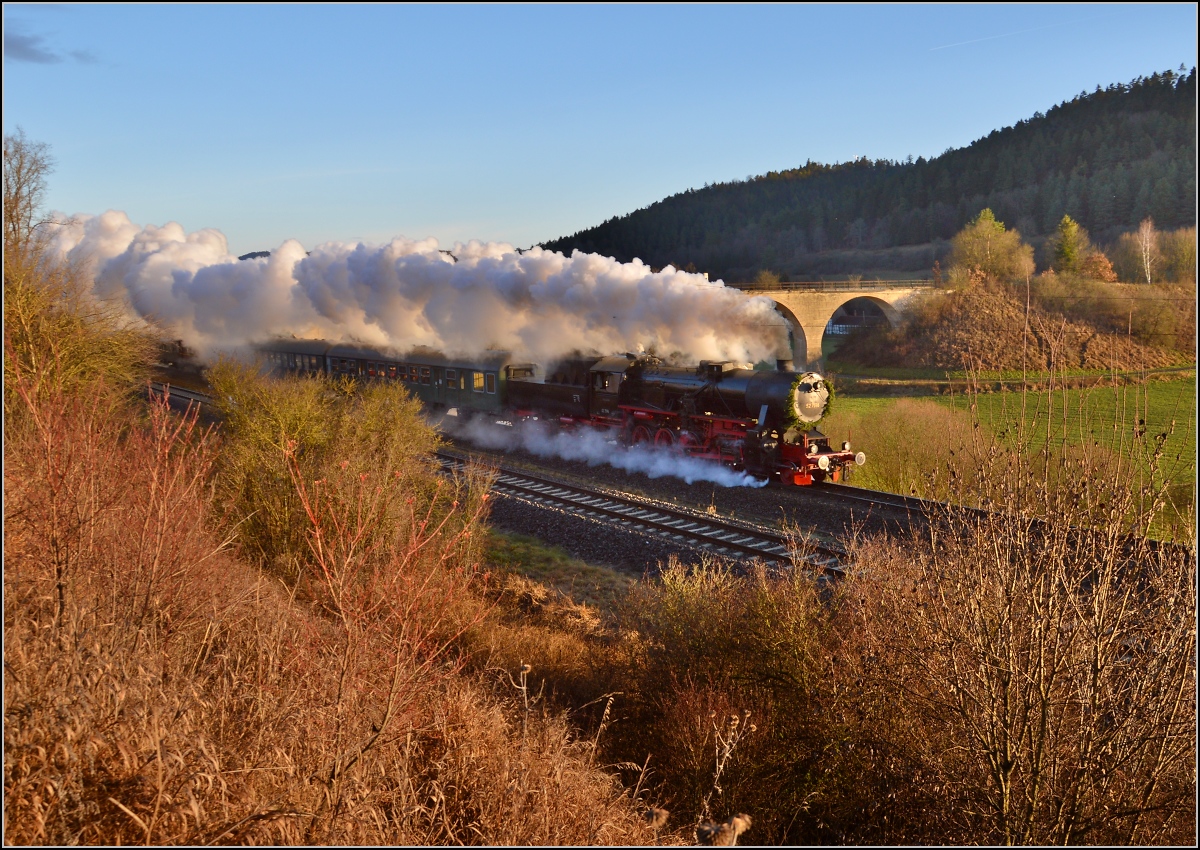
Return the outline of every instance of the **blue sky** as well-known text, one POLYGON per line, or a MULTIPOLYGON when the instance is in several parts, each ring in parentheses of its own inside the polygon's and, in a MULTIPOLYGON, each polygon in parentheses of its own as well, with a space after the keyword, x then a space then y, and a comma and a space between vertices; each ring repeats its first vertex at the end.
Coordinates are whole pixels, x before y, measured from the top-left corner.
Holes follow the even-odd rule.
POLYGON ((54 5, 4 4, 4 128, 50 144, 57 163, 47 201, 66 214, 123 210, 135 223, 221 229, 234 253, 273 248, 292 237, 309 247, 328 240, 381 242, 398 235, 441 241, 499 240, 523 247, 577 231, 692 187, 820 161, 938 155, 1099 86, 1197 62, 1195 5, 810 5, 726 6, 54 5))

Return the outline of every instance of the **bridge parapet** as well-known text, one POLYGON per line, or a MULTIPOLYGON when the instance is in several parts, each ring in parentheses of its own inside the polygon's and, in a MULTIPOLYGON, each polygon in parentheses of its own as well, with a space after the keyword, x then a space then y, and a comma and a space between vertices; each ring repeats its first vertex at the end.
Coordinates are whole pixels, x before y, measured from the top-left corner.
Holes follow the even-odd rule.
POLYGON ((746 291, 804 291, 837 292, 871 291, 903 289, 935 288, 940 285, 932 280, 863 280, 857 281, 782 282, 770 284, 752 282, 726 285, 746 291))

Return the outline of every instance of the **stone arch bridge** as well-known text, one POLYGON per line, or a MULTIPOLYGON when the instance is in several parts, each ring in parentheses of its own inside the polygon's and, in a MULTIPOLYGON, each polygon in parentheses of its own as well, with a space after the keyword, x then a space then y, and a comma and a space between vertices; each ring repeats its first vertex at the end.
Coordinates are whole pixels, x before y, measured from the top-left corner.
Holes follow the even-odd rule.
POLYGON ((792 333, 793 359, 797 366, 814 364, 821 358, 824 333, 838 309, 854 302, 867 302, 880 310, 891 326, 895 327, 915 295, 930 291, 933 281, 893 281, 877 280, 804 283, 782 283, 760 288, 751 284, 738 287, 754 295, 764 295, 775 300, 777 310, 788 322, 792 333))

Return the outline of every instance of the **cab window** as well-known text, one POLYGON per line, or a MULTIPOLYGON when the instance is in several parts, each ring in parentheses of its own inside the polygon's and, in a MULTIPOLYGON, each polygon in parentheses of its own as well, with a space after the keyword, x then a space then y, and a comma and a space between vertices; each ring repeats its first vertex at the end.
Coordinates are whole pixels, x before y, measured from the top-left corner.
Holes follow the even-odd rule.
POLYGON ((612 393, 618 392, 620 380, 622 376, 618 373, 595 373, 593 381, 594 390, 612 393))

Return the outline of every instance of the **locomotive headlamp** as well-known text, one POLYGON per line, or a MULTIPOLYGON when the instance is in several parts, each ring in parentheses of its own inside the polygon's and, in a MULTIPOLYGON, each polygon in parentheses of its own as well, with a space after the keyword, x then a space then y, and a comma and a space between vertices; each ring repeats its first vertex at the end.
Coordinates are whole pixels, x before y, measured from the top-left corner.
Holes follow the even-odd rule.
POLYGON ((850 449, 850 442, 845 440, 842 444, 842 450, 845 451, 849 451, 850 449))
POLYGON ((865 464, 866 460, 865 452, 858 452, 855 457, 855 463, 860 466, 865 464))
POLYGON ((818 459, 817 466, 822 470, 828 470, 830 465, 830 461, 828 456, 822 456, 818 459))

